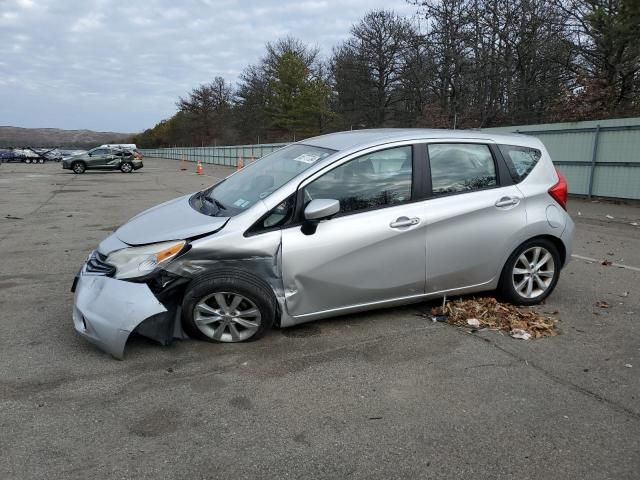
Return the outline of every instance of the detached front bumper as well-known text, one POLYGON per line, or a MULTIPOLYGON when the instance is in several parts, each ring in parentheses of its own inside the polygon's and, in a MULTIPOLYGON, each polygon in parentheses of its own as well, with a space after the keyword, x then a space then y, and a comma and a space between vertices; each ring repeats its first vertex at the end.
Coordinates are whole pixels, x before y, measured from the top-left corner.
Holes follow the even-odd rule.
POLYGON ((137 169, 143 168, 143 162, 140 160, 134 160, 132 163, 134 170, 139 170, 137 169))
POLYGON ((104 275, 88 273, 84 265, 75 282, 74 303, 72 316, 75 329, 78 333, 103 350, 118 359, 123 359, 125 345, 129 336, 143 321, 160 314, 164 314, 168 311, 164 306, 154 295, 146 284, 129 282, 115 279, 104 275))

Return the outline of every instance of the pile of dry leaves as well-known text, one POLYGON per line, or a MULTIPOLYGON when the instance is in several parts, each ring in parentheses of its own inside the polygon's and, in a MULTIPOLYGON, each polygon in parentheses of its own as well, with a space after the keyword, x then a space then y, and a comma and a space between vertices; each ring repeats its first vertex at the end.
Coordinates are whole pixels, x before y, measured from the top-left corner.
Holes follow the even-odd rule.
POLYGON ((436 307, 432 309, 432 315, 444 315, 448 316, 447 322, 452 325, 463 327, 482 328, 505 331, 515 338, 537 338, 556 335, 555 325, 556 321, 553 317, 543 315, 531 309, 498 302, 495 298, 485 297, 481 298, 462 298, 446 303, 444 307, 436 307))

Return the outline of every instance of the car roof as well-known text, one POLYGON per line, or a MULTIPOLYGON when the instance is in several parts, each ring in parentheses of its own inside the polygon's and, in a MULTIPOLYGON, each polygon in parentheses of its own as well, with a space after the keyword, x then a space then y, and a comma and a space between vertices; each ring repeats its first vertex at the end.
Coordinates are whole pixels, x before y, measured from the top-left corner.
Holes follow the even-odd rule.
POLYGON ((399 141, 436 139, 448 141, 463 140, 476 140, 540 148, 541 144, 535 137, 519 134, 485 133, 475 130, 422 129, 416 128, 387 128, 385 129, 369 129, 339 132, 306 139, 298 143, 333 149, 339 151, 350 150, 358 148, 364 148, 399 141))

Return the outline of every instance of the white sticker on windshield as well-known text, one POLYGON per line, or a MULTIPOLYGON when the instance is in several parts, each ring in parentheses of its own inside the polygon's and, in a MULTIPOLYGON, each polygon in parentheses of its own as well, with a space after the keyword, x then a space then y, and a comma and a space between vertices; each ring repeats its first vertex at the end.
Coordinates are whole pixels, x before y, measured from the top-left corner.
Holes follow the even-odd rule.
POLYGON ((243 199, 241 198, 236 201, 232 204, 238 207, 242 207, 242 206, 246 201, 243 199))
POLYGON ((293 159, 295 161, 303 162, 304 163, 311 164, 318 160, 320 157, 320 155, 314 154, 305 153, 293 159))

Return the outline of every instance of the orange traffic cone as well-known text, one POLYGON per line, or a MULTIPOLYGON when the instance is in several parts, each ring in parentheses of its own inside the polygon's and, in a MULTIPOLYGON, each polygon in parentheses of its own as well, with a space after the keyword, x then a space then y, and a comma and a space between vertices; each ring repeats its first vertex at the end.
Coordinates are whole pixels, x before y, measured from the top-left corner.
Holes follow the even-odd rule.
POLYGON ((244 166, 243 160, 242 157, 238 157, 236 168, 236 170, 239 170, 243 168, 244 166))
POLYGON ((187 170, 186 164, 186 160, 183 158, 181 159, 180 170, 184 171, 187 170))
POLYGON ((198 162, 196 170, 196 174, 199 175, 203 175, 203 168, 201 162, 198 162))

